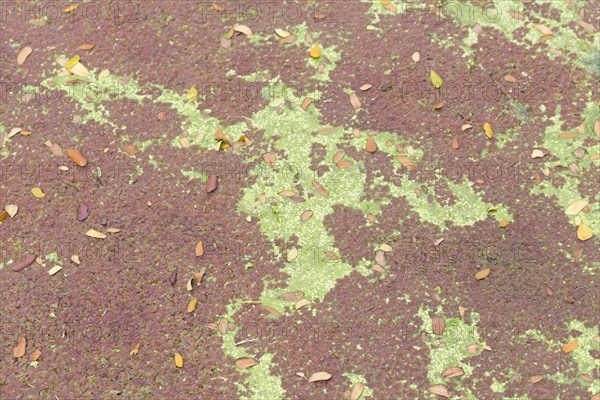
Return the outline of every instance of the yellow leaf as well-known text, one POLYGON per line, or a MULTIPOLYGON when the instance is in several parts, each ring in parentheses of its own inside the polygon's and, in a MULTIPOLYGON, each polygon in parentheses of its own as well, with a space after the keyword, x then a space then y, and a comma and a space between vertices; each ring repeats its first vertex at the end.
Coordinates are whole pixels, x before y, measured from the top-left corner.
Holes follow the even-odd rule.
POLYGON ((182 356, 178 353, 175 353, 174 358, 176 367, 178 368, 182 368, 184 364, 184 360, 182 356))
POLYGON ((483 128, 486 135, 489 139, 492 139, 493 137, 493 130, 490 124, 486 122, 485 124, 484 122, 483 128))
POLYGON ((194 311, 196 307, 197 303, 197 299, 196 298, 192 298, 189 303, 187 307, 187 312, 190 313, 194 311))
POLYGON ((590 239, 593 235, 593 231, 583 222, 579 224, 577 232, 577 236, 579 240, 584 241, 590 239))
POLYGON ((490 275, 491 269, 489 268, 487 268, 478 272, 477 272, 475 276, 477 280, 481 280, 486 278, 486 277, 490 275))
POLYGON ((432 70, 430 72, 430 78, 433 85, 436 89, 440 89, 443 85, 443 80, 439 74, 436 71, 432 70))
POLYGON ((185 97, 188 102, 192 102, 193 101, 198 97, 199 93, 196 87, 190 87, 186 96, 187 97, 185 97))
POLYGON ((319 46, 315 46, 311 48, 309 53, 310 57, 316 59, 320 58, 321 52, 321 50, 319 46))
POLYGON ((563 352, 568 353, 569 353, 578 348, 579 346, 577 339, 573 339, 573 340, 563 346, 563 352))
POLYGON ((79 7, 79 4, 74 4, 70 6, 69 6, 63 10, 66 13, 70 13, 72 12, 79 7))
POLYGON ((134 349, 133 348, 130 352, 130 356, 132 356, 138 354, 139 349, 140 345, 140 343, 137 343, 137 344, 134 349))
POLYGON ((43 198, 45 195, 41 188, 36 187, 31 189, 31 193, 37 198, 43 198))
POLYGON ((66 64, 65 63, 65 68, 68 70, 72 69, 79 61, 80 60, 80 56, 79 55, 75 55, 75 56, 68 60, 66 64))
POLYGON ((107 237, 106 234, 100 232, 93 229, 89 229, 85 234, 90 237, 96 238, 103 239, 107 237))

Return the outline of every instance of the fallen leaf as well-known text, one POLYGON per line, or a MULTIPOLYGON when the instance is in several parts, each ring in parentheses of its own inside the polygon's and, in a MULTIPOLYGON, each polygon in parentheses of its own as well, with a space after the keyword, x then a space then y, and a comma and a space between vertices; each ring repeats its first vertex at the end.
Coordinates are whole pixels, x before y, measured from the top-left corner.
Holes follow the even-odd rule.
POLYGON ((188 92, 185 97, 186 101, 191 102, 197 99, 197 98, 199 94, 198 89, 192 86, 192 87, 189 88, 188 92))
POLYGON ((51 276, 55 274, 61 270, 62 268, 62 267, 57 265, 57 266, 52 267, 48 272, 49 275, 51 276))
POLYGON ((443 85, 443 80, 439 74, 436 71, 432 70, 430 72, 430 79, 433 85, 436 89, 440 89, 443 85))
POLYGON ((43 198, 45 195, 41 188, 36 187, 31 189, 31 193, 37 198, 43 198))
POLYGON ((231 27, 223 37, 228 40, 232 38, 235 32, 233 28, 232 30, 231 27))
POLYGON ((543 380, 544 378, 543 376, 538 375, 530 377, 530 382, 533 384, 537 383, 543 380))
POLYGON ((464 124, 461 126, 461 130, 464 131, 468 130, 468 129, 472 128, 472 125, 468 124, 464 124))
POLYGON ((479 349, 479 345, 477 344, 474 344, 467 346, 467 353, 472 354, 476 354, 479 349))
POLYGON ((591 33, 596 32, 596 27, 592 24, 582 20, 578 20, 577 23, 585 30, 591 33))
POLYGON ((182 356, 178 353, 175 353, 174 358, 175 364, 177 368, 182 368, 184 364, 184 360, 182 356))
POLYGON ((67 70, 71 70, 79 61, 80 60, 80 56, 78 55, 76 55, 74 56, 66 62, 65 67, 67 70))
POLYGON ((77 150, 71 149, 67 149, 67 154, 70 159, 76 164, 81 167, 85 167, 87 164, 87 160, 82 154, 82 153, 77 150))
POLYGON ((540 158, 544 157, 544 152, 538 149, 534 149, 532 152, 531 157, 534 158, 540 158))
POLYGON ((140 345, 139 341, 136 346, 130 351, 130 356, 132 356, 138 354, 140 346, 140 345))
POLYGON ((350 396, 350 400, 358 400, 362 394, 364 390, 365 386, 364 384, 360 382, 356 382, 353 386, 350 396))
POLYGON ((32 361, 36 361, 40 358, 42 354, 40 350, 38 349, 36 349, 32 355, 31 358, 32 361))
POLYGON ((459 148, 459 143, 457 139, 455 138, 452 139, 451 147, 456 150, 457 149, 459 148))
POLYGON ((297 248, 293 247, 287 254, 287 261, 290 262, 297 258, 297 257, 299 253, 297 248))
POLYGON ((493 137, 493 130, 491 126, 487 121, 483 126, 483 129, 486 135, 489 139, 492 139, 493 137))
POLYGON ((490 275, 491 271, 491 269, 490 268, 486 268, 476 273, 475 277, 477 280, 481 280, 484 279, 490 275))
POLYGON ((352 106, 357 110, 361 108, 361 104, 359 99, 357 95, 354 93, 353 92, 350 96, 350 101, 352 106))
POLYGON ((292 291, 294 292, 290 292, 280 295, 278 298, 283 301, 297 302, 298 301, 303 298, 304 294, 304 292, 300 291, 292 291))
POLYGON ((26 46, 21 49, 16 58, 18 65, 22 65, 33 51, 31 47, 27 46, 26 46))
POLYGON ((282 29, 275 29, 275 33, 282 38, 285 38, 290 36, 291 35, 290 32, 287 31, 282 29))
POLYGON ((460 376, 464 374, 464 372, 462 368, 455 366, 451 366, 447 368, 442 372, 442 376, 447 379, 448 379, 460 376))
POLYGON ((100 232, 93 229, 90 229, 84 234, 90 237, 96 238, 103 239, 107 237, 106 234, 100 232))
POLYGON ((12 219, 17 213, 18 211, 18 207, 19 206, 10 204, 5 206, 5 210, 12 219))
POLYGON ((418 52, 414 52, 411 57, 413 61, 413 62, 418 63, 420 60, 420 53, 418 52))
POLYGON ((312 182, 313 186, 317 192, 319 194, 325 197, 329 195, 329 194, 327 191, 318 181, 314 180, 312 182))
POLYGON ((330 374, 326 372, 316 372, 311 375, 308 381, 309 382, 313 382, 329 380, 331 378, 331 374, 330 374))
POLYGON ((315 46, 311 48, 309 52, 310 57, 314 59, 318 59, 321 55, 321 50, 319 46, 315 46))
POLYGON ((573 340, 563 346, 563 352, 565 353, 569 353, 573 351, 579 347, 579 345, 577 339, 573 339, 573 340))
POLYGON ((303 101, 301 105, 302 110, 306 111, 306 110, 311 103, 313 102, 313 98, 310 97, 306 97, 303 101))
POLYGON ((196 307, 198 301, 197 298, 192 298, 189 302, 187 308, 187 312, 190 313, 194 311, 196 307))
POLYGON ((392 247, 387 244, 381 244, 379 247, 380 250, 386 252, 390 252, 394 249, 392 247))
POLYGON ((361 91, 365 91, 373 87, 372 86, 371 84, 365 84, 359 87, 361 88, 359 88, 361 91))
POLYGON ((580 212, 588 205, 588 201, 581 199, 579 199, 570 204, 565 211, 565 214, 570 215, 576 215, 580 212))
POLYGON ((241 369, 245 369, 249 368, 258 364, 258 363, 259 362, 252 358, 240 358, 235 361, 235 365, 239 368, 241 369))
POLYGON ((551 35, 552 33, 551 31, 546 25, 542 24, 534 24, 534 28, 541 32, 542 34, 547 35, 551 35))
POLYGON ((279 193, 279 194, 284 197, 293 197, 297 195, 297 193, 291 190, 284 190, 279 193))
POLYGON ((415 165, 412 160, 405 156, 398 156, 396 157, 401 164, 409 170, 412 170, 415 166, 415 165))
POLYGON ((352 165, 353 163, 352 161, 348 160, 344 160, 342 161, 341 161, 336 164, 340 169, 344 169, 352 165))
POLYGON ((71 262, 72 260, 75 264, 79 265, 81 263, 80 259, 78 255, 72 255, 71 258, 71 262))
POLYGON ((300 299, 299 301, 294 304, 296 310, 300 309, 305 306, 311 303, 308 299, 300 299))
POLYGON ((204 248, 203 243, 204 242, 200 241, 195 245, 195 255, 198 257, 200 257, 204 255, 204 248))
POLYGON ((210 193, 217 189, 218 183, 218 179, 216 175, 210 175, 207 180, 206 183, 206 192, 210 193))
POLYGON ((19 358, 24 356, 26 349, 27 341, 25 337, 21 337, 18 344, 13 350, 13 355, 15 358, 19 358))
POLYGON ((22 131, 22 128, 20 127, 13 127, 9 133, 7 137, 10 138, 16 135, 17 134, 22 131))
POLYGON ((443 335, 443 334, 445 327, 445 323, 443 318, 439 317, 433 317, 432 320, 432 325, 433 333, 437 335, 443 335))
POLYGON ((585 241, 589 239, 593 236, 593 232, 590 227, 589 227, 584 223, 583 222, 579 224, 577 231, 577 236, 579 240, 584 241, 585 241))
POLYGON ((313 215, 313 211, 311 210, 305 210, 301 215, 301 221, 303 221, 303 222, 307 220, 313 215))
POLYGON ((219 332, 224 335, 225 334, 227 333, 228 323, 227 319, 225 318, 220 318, 218 325, 219 332))
POLYGON ((85 51, 93 49, 96 46, 93 44, 83 44, 78 47, 78 50, 83 50, 85 51))
POLYGON ((428 389, 429 392, 433 394, 441 396, 446 398, 450 398, 452 395, 448 388, 444 385, 440 384, 435 384, 437 385, 430 386, 428 389))
POLYGON ((514 76, 510 75, 505 75, 504 78, 507 81, 513 83, 517 82, 517 80, 514 76))
POLYGON ((196 284, 200 284, 202 281, 204 274, 205 276, 206 271, 206 267, 205 267, 200 271, 198 272, 193 275, 193 279, 196 284))
POLYGON ((79 7, 79 4, 77 3, 75 4, 73 4, 67 7, 63 10, 66 13, 70 13, 72 12, 79 7))
POLYGON ((240 24, 242 25, 238 25, 233 28, 235 32, 236 31, 242 33, 245 35, 249 37, 252 36, 252 32, 250 28, 246 25, 240 24))
POLYGON ((366 151, 372 153, 376 152, 378 148, 377 144, 371 137, 367 137, 366 144, 366 151))
POLYGON ((18 272, 23 270, 33 263, 35 261, 36 257, 36 256, 32 254, 27 254, 22 260, 18 262, 14 262, 8 266, 13 270, 13 271, 18 272))
POLYGON ((507 221, 509 220, 503 219, 502 219, 499 224, 500 227, 503 228, 507 226, 509 222, 507 221))

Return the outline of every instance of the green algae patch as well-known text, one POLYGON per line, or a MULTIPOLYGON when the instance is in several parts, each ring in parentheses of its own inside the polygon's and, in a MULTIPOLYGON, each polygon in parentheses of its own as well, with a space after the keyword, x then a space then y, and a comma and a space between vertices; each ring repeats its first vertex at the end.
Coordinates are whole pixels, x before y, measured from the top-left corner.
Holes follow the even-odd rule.
MULTIPOLYGON (((472 313, 473 322, 467 325, 464 320, 459 318, 444 318, 445 324, 445 329, 441 336, 433 333, 432 315, 427 307, 421 306, 417 315, 423 320, 422 331, 427 332, 431 340, 426 342, 430 352, 430 362, 428 366, 428 379, 431 385, 438 384, 447 384, 446 379, 442 376, 442 372, 447 368, 451 366, 456 366, 461 368, 464 373, 463 377, 469 376, 473 373, 474 367, 462 361, 470 357, 475 357, 480 354, 485 343, 481 343, 479 334, 477 328, 477 324, 479 320, 479 314, 472 313), (480 345, 476 354, 471 354, 467 352, 467 347, 474 344, 480 345), (444 347, 439 347, 440 343, 444 343, 444 347)), ((443 313, 441 305, 434 315, 442 317, 443 313)))

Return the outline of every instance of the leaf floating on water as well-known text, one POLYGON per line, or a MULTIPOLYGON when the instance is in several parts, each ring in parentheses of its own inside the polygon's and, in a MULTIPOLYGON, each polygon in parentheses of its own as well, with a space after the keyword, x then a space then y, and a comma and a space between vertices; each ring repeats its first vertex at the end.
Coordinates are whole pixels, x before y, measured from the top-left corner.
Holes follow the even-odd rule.
POLYGON ((67 154, 70 159, 76 164, 81 167, 85 167, 88 163, 86 158, 84 157, 82 153, 77 150, 71 149, 67 149, 67 154))
POLYGON ((353 108, 357 110, 361 108, 361 104, 359 99, 357 95, 354 93, 353 92, 350 96, 350 101, 353 108))
POLYGON ((573 351, 579 347, 579 343, 578 343, 577 339, 573 339, 573 340, 563 346, 563 352, 565 353, 569 353, 573 351))
POLYGON ((331 374, 330 374, 326 372, 316 372, 311 375, 308 381, 311 382, 315 382, 328 380, 331 378, 331 374))
POLYGON ((301 219, 303 222, 307 220, 313 215, 313 211, 311 210, 305 210, 301 215, 301 219))
POLYGON ((278 298, 283 301, 297 302, 298 301, 304 296, 304 292, 300 291, 292 291, 294 292, 290 292, 280 295, 278 298))
POLYGON ((592 33, 597 31, 596 27, 592 24, 582 20, 578 20, 577 22, 585 31, 592 33))
POLYGON ((89 229, 85 234, 90 237, 95 238, 103 239, 107 237, 106 234, 100 232, 93 229, 89 229))
POLYGON ((311 303, 308 299, 300 299, 299 301, 295 303, 295 309, 298 310, 307 305, 311 303))
POLYGON ((313 186, 317 192, 319 194, 325 197, 326 197, 330 194, 327 191, 318 181, 314 180, 312 182, 313 186))
POLYGON ((316 59, 320 58, 321 54, 321 50, 319 46, 315 46, 310 49, 309 54, 311 58, 316 59))
POLYGON ((444 385, 440 384, 435 384, 437 385, 430 386, 428 389, 429 392, 433 394, 441 396, 446 398, 450 398, 452 395, 448 388, 444 385))
POLYGON ((31 47, 27 46, 26 46, 21 49, 16 58, 18 65, 22 65, 32 52, 33 51, 31 47))
POLYGON ((38 349, 36 349, 32 355, 31 358, 32 361, 36 361, 40 358, 42 354, 40 350, 38 349))
POLYGON ((184 360, 182 356, 178 353, 175 353, 174 358, 175 364, 177 368, 182 368, 184 364, 184 360))
POLYGON ((533 384, 535 384, 543 380, 544 378, 543 376, 538 375, 530 377, 530 382, 533 384))
POLYGON ((85 51, 93 49, 96 46, 93 44, 83 44, 78 47, 78 50, 83 50, 85 51))
POLYGON ((276 34, 282 38, 285 38, 290 36, 291 35, 290 32, 287 31, 282 29, 275 29, 276 34))
POLYGON ((565 209, 565 214, 570 215, 576 215, 580 212, 588 205, 588 201, 581 199, 578 200, 576 200, 567 207, 566 211, 565 209))
POLYGON ((366 144, 366 151, 372 153, 376 152, 378 147, 376 142, 370 137, 367 137, 366 144))
POLYGON ((228 40, 232 38, 235 32, 233 29, 229 29, 227 33, 223 36, 224 38, 224 39, 228 40))
POLYGON ((5 206, 5 210, 12 219, 17 213, 18 211, 18 207, 19 206, 10 204, 5 206))
POLYGON ((198 257, 200 257, 204 255, 204 248, 203 243, 204 242, 200 241, 195 245, 195 255, 198 257))
POLYGON ((58 266, 55 266, 48 271, 48 274, 51 276, 55 274, 61 270, 62 268, 63 267, 56 265, 58 266))
POLYGON ((79 5, 78 3, 74 4, 73 4, 67 7, 63 10, 66 13, 71 13, 80 6, 79 5))
POLYGON ((290 262, 294 260, 298 256, 299 252, 297 249, 298 248, 293 247, 287 254, 287 261, 290 262))
POLYGON ((581 222, 578 227, 577 234, 578 239, 582 241, 585 241, 589 239, 593 236, 593 232, 590 227, 588 227, 585 223, 581 222))
POLYGON ((433 317, 432 320, 432 325, 433 333, 437 335, 443 335, 445 328, 445 322, 443 318, 439 317, 433 317))
POLYGON ((356 382, 353 386, 350 396, 350 400, 358 400, 362 394, 365 388, 364 384, 360 382, 356 382))
POLYGON ((430 79, 433 85, 436 89, 440 89, 443 85, 444 84, 443 80, 439 74, 436 71, 432 70, 430 72, 430 79))
POLYGON ((468 129, 472 128, 472 125, 468 124, 464 124, 461 126, 461 130, 464 131, 468 130, 468 129))
POLYGON ((193 87, 190 87, 185 97, 185 100, 189 102, 196 100, 199 94, 198 89, 192 86, 193 87))
POLYGON ((301 105, 302 110, 306 111, 306 110, 311 103, 313 102, 313 98, 310 97, 306 97, 303 101, 301 105))
POLYGON ((21 127, 15 127, 13 128, 12 128, 7 137, 10 138, 14 136, 23 130, 22 129, 21 127))
POLYGON ((218 185, 218 179, 216 175, 210 175, 207 180, 206 183, 206 190, 208 193, 212 192, 217 189, 218 185))
POLYGON ((13 355, 15 358, 19 358, 24 356, 26 349, 27 341, 25 337, 21 337, 18 344, 13 350, 13 355))
POLYGON ((235 365, 239 368, 241 369, 245 369, 249 368, 258 364, 258 363, 259 362, 252 358, 240 358, 235 361, 235 365))
POLYGON ((534 28, 541 32, 542 34, 547 35, 552 35, 552 33, 551 31, 546 25, 542 24, 534 24, 534 28))
POLYGON ((372 89, 372 85, 370 84, 365 84, 359 87, 361 88, 359 88, 361 91, 365 91, 370 89, 371 87, 372 89))
POLYGON ((187 308, 187 312, 190 313, 194 311, 196 307, 198 301, 197 298, 192 298, 188 304, 187 308))
POLYGON ((460 376, 464 374, 464 371, 459 367, 455 366, 451 366, 447 368, 442 372, 442 376, 447 379, 460 376))
POLYGON ((31 189, 31 193, 37 198, 43 198, 45 195, 41 188, 36 187, 31 189))
POLYGON ((67 70, 71 70, 79 61, 80 60, 80 56, 78 55, 76 55, 70 59, 66 62, 65 67, 67 70))
POLYGON ((493 137, 493 130, 490 124, 486 122, 483 126, 483 129, 486 135, 489 139, 492 139, 493 137))
POLYGON ((486 268, 476 273, 475 277, 477 280, 481 280, 484 279, 490 275, 491 271, 491 269, 490 268, 486 268))
POLYGON ((136 346, 130 351, 130 356, 137 355, 139 351, 140 345, 139 341, 136 346))
POLYGON ((420 60, 420 53, 418 52, 414 52, 411 57, 413 61, 413 62, 418 63, 420 60))
POLYGON ((246 25, 240 24, 242 25, 238 25, 233 28, 236 31, 242 33, 247 36, 249 37, 252 36, 252 32, 250 28, 246 25))

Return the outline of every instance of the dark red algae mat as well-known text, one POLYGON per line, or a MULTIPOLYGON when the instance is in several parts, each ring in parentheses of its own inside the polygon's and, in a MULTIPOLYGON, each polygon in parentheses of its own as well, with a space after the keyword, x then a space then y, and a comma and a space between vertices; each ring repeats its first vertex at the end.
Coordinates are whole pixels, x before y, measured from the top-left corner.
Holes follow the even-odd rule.
POLYGON ((599 2, 590 1, 441 1, 407 2, 399 0, 295 1, 60 1, 1 1, 0 208, 0 399, 258 399, 377 399, 600 399, 600 248, 600 101, 599 2))

